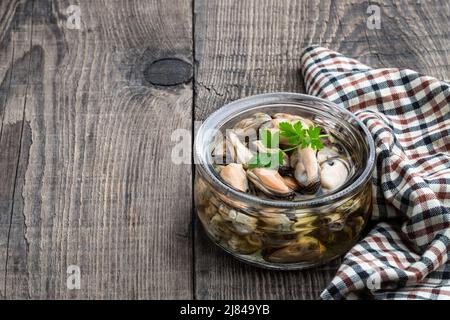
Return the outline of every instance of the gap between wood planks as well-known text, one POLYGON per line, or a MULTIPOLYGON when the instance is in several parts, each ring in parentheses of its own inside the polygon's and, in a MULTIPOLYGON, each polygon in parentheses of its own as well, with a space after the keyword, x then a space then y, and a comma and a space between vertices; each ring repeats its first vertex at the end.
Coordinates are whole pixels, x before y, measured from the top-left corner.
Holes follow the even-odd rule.
POLYGON ((192 273, 192 298, 196 301, 196 272, 195 265, 196 267, 195 244, 195 231, 196 213, 196 209, 194 200, 194 196, 195 172, 194 149, 195 133, 195 110, 196 98, 197 94, 195 85, 196 81, 197 71, 197 67, 195 53, 195 0, 192 0, 191 5, 191 11, 192 9, 191 18, 191 24, 192 32, 191 30, 192 42, 192 88, 191 121, 191 176, 192 174, 191 183, 191 202, 192 206, 191 219, 191 229, 192 237, 191 235, 192 247, 191 267, 192 273))

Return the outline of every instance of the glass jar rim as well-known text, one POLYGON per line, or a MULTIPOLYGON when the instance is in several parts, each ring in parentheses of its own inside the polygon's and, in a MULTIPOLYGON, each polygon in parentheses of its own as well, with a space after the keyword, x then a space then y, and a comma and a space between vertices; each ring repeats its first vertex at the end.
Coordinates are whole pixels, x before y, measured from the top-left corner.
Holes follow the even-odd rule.
POLYGON ((305 94, 286 92, 275 92, 255 95, 233 101, 223 106, 211 114, 203 123, 199 128, 196 135, 194 145, 194 156, 196 167, 207 181, 217 187, 226 194, 230 194, 234 200, 239 200, 246 203, 277 208, 290 209, 295 209, 316 206, 326 205, 339 200, 364 185, 371 176, 375 161, 375 145, 372 136, 366 126, 352 113, 346 109, 330 101, 313 96, 305 94), (331 193, 322 197, 295 201, 262 199, 256 196, 239 191, 226 184, 213 173, 213 164, 208 162, 209 144, 212 142, 210 133, 221 128, 225 123, 252 108, 265 107, 269 107, 273 104, 280 104, 284 103, 289 104, 295 103, 294 100, 298 103, 303 102, 309 102, 318 103, 343 113, 355 122, 349 125, 354 126, 356 122, 368 144, 368 152, 367 161, 361 174, 352 183, 336 193, 331 193))

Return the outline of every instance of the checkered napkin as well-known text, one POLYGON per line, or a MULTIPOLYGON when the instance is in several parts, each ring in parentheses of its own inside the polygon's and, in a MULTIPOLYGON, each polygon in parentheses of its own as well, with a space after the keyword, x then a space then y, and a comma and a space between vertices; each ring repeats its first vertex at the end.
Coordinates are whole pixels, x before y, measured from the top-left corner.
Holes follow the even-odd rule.
POLYGON ((374 207, 373 218, 378 224, 346 256, 334 279, 321 295, 322 299, 354 299, 363 298, 386 299, 450 299, 450 263, 449 259, 450 239, 450 85, 431 77, 422 75, 412 70, 395 68, 375 69, 325 48, 313 47, 305 50, 301 62, 306 91, 310 94, 332 101, 352 111, 368 127, 374 138, 377 156, 375 172, 372 178, 374 207))

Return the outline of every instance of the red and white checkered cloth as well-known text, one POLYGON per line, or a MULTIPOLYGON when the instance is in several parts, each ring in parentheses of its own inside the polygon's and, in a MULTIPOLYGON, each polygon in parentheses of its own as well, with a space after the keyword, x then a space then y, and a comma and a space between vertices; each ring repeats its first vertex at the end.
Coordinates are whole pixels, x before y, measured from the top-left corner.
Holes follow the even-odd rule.
POLYGON ((363 298, 386 299, 450 299, 450 263, 449 259, 450 239, 450 85, 431 77, 422 75, 412 70, 395 68, 375 69, 328 49, 320 47, 310 47, 302 54, 301 65, 307 93, 332 101, 349 109, 363 121, 373 135, 376 147, 377 158, 373 181, 374 220, 379 221, 375 228, 347 254, 334 279, 321 295, 322 299, 354 299, 363 298))

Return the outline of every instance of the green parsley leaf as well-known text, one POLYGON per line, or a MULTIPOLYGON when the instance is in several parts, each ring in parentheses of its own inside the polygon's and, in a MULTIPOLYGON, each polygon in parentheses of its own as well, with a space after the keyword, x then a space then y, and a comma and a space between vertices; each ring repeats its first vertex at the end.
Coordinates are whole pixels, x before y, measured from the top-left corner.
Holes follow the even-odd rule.
POLYGON ((285 137, 290 144, 295 146, 284 150, 285 152, 293 150, 299 147, 304 148, 310 147, 316 150, 321 150, 324 146, 320 139, 329 136, 320 134, 322 129, 319 127, 315 126, 305 129, 300 121, 295 122, 297 123, 292 124, 288 122, 282 122, 279 124, 280 132, 280 136, 285 137))
POLYGON ((279 122, 280 135, 281 135, 285 137, 293 137, 298 135, 297 131, 296 130, 291 123, 287 122, 281 122, 280 124, 279 122))
POLYGON ((284 161, 285 163, 284 159, 285 153, 281 150, 279 150, 278 155, 278 163, 280 166, 285 164, 284 161))
POLYGON ((324 146, 320 139, 327 137, 329 135, 321 135, 321 128, 313 126, 307 129, 303 127, 302 122, 298 121, 296 123, 292 124, 288 122, 283 122, 279 123, 279 131, 272 132, 271 130, 265 128, 260 131, 260 136, 262 143, 266 148, 271 149, 271 152, 259 152, 253 156, 248 165, 249 169, 258 168, 266 168, 277 169, 279 166, 284 164, 285 153, 296 149, 310 147, 316 150, 321 150, 324 146), (280 136, 284 137, 293 146, 283 150, 279 150, 279 144, 280 136))
POLYGON ((304 136, 305 132, 305 128, 304 130, 303 127, 300 121, 296 122, 293 126, 293 127, 295 130, 297 134, 297 135, 302 136, 304 136))
POLYGON ((281 165, 284 163, 284 153, 280 150, 277 152, 269 153, 258 153, 252 157, 250 161, 249 162, 248 167, 249 169, 258 168, 267 168, 276 169, 281 165))

